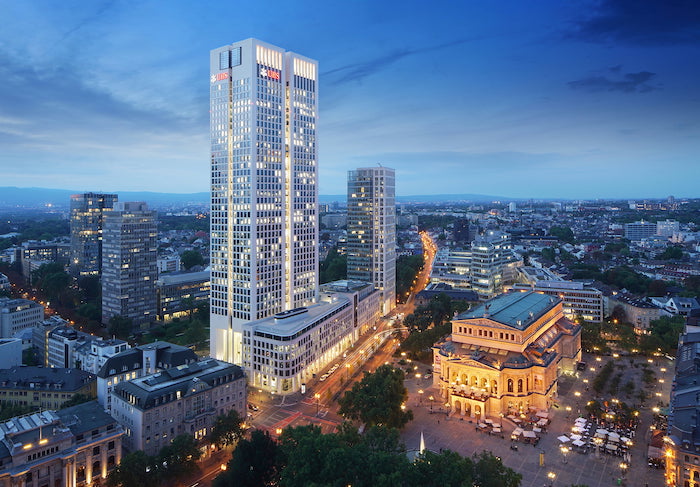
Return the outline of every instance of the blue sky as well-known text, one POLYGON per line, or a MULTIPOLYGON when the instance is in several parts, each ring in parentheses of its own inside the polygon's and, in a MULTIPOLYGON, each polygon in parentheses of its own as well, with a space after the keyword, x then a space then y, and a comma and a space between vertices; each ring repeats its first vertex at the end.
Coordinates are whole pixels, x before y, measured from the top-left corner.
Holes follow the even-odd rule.
POLYGON ((319 177, 321 194, 344 194, 347 170, 379 163, 397 169, 397 195, 474 193, 513 197, 596 198, 699 197, 700 171, 700 2, 692 0, 506 1, 220 1, 0 1, 0 186, 44 187, 99 191, 139 190, 173 192, 208 191, 208 50, 252 36, 320 61, 319 177))

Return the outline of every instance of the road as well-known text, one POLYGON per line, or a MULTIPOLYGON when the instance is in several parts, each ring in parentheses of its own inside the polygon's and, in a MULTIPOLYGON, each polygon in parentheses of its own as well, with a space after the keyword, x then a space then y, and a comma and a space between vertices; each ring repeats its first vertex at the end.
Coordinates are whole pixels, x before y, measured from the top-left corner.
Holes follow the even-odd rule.
MULTIPOLYGON (((356 382, 361 380, 365 371, 371 372, 381 365, 392 361, 393 355, 400 343, 397 333, 407 330, 401 326, 401 319, 415 310, 415 295, 428 285, 437 246, 427 233, 421 231, 420 235, 424 251, 424 265, 411 288, 406 303, 400 304, 388 315, 382 318, 372 330, 364 335, 353 347, 317 375, 317 378, 306 384, 305 394, 298 393, 284 397, 274 396, 269 393, 255 390, 249 390, 249 402, 259 407, 258 411, 253 412, 250 421, 252 427, 269 431, 271 435, 278 436, 286 426, 317 425, 326 433, 333 432, 343 419, 337 414, 338 406, 336 399, 356 382), (319 378, 336 364, 339 366, 323 382, 319 378)), ((220 472, 221 464, 228 461, 231 455, 227 453, 220 458, 204 460, 201 464, 202 472, 184 486, 208 487, 215 476, 220 472)))

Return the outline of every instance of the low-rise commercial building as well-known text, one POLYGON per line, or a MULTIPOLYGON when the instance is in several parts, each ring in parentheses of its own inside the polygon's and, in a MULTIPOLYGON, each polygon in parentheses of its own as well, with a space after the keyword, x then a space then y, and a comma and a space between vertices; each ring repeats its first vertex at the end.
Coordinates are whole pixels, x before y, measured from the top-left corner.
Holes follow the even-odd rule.
POLYGON ((207 359, 202 361, 167 369, 157 373, 117 384, 112 394, 112 416, 125 427, 124 447, 130 451, 141 450, 152 456, 175 437, 187 433, 197 439, 205 438, 211 431, 216 417, 234 409, 245 418, 247 400, 246 381, 243 371, 239 366, 214 359, 207 359))
POLYGON ((602 322, 605 316, 605 300, 602 292, 589 284, 582 282, 567 281, 546 269, 530 267, 521 267, 519 271, 522 282, 513 284, 510 288, 518 291, 529 290, 561 298, 563 302, 563 310, 566 317, 572 320, 581 315, 585 321, 596 322, 602 322))
POLYGON ((44 319, 44 307, 34 301, 23 299, 13 299, 4 297, 0 297, 0 338, 8 338, 12 337, 18 332, 27 328, 31 328, 44 319))
POLYGON ((79 394, 92 398, 96 397, 96 386, 95 375, 79 370, 67 368, 49 368, 30 366, 5 369, 0 369, 0 402, 21 406, 30 406, 35 408, 58 409, 67 401, 79 394))
POLYGON ((433 347, 434 384, 454 415, 480 417, 522 413, 530 409, 548 409, 557 398, 558 377, 562 373, 573 373, 581 355, 581 327, 564 317, 561 299, 532 292, 510 292, 496 297, 452 319, 452 335, 433 347))
POLYGON ((210 271, 206 270, 198 272, 163 274, 156 282, 156 288, 158 307, 158 319, 162 321, 169 321, 174 318, 187 316, 193 308, 208 301, 210 288, 210 271))
POLYGON ((104 484, 108 474, 121 460, 121 440, 124 430, 112 417, 104 413, 95 400, 58 411, 47 410, 18 417, 0 423, 0 487, 30 486, 39 487, 78 487, 104 484))
POLYGON ((620 306, 625 315, 625 320, 633 325, 635 333, 640 334, 648 333, 652 321, 659 319, 661 315, 661 308, 648 301, 621 294, 616 294, 608 298, 608 306, 611 315, 616 306, 620 306))

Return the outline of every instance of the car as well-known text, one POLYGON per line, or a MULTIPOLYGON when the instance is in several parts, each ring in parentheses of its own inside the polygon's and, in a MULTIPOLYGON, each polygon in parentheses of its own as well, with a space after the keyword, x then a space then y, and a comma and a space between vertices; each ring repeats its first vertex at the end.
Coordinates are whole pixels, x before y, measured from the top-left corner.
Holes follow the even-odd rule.
POLYGON ((323 374, 320 378, 319 380, 321 381, 325 381, 328 377, 328 374, 323 374))
POLYGON ((259 407, 251 403, 249 403, 248 406, 249 409, 253 411, 258 411, 259 409, 259 407))

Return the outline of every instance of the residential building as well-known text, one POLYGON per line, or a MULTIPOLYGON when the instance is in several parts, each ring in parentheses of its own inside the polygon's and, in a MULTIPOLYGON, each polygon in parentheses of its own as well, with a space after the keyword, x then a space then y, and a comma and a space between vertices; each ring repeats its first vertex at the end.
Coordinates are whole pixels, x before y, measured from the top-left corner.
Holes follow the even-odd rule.
POLYGON ((28 282, 32 283, 32 273, 44 264, 51 263, 57 263, 63 266, 69 264, 70 252, 70 245, 65 243, 55 242, 47 242, 30 241, 23 242, 19 250, 22 273, 28 282))
POLYGON ((668 429, 664 444, 664 450, 666 485, 670 487, 688 487, 697 485, 700 480, 700 452, 697 447, 700 443, 700 402, 698 398, 698 381, 700 377, 700 327, 688 325, 680 336, 676 359, 676 368, 670 402, 670 413, 668 417, 668 429))
POLYGON ((75 395, 80 394, 92 398, 96 397, 96 383, 94 374, 70 368, 50 368, 31 366, 23 366, 6 369, 0 369, 0 402, 15 405, 39 408, 58 409, 75 395))
POLYGON ((210 358, 202 361, 167 369, 160 372, 117 384, 112 394, 112 416, 125 427, 124 446, 129 451, 142 450, 149 455, 155 455, 163 447, 169 445, 173 438, 182 434, 188 434, 199 440, 205 438, 211 431, 216 417, 232 410, 237 410, 241 417, 245 417, 247 400, 246 379, 242 369, 235 365, 210 358))
POLYGON ((102 411, 95 400, 58 411, 46 410, 14 418, 0 423, 0 487, 26 486, 43 487, 53 486, 76 487, 105 485, 108 473, 121 461, 121 440, 124 432, 121 426, 110 416, 102 411))
POLYGON ((347 253, 347 277, 351 280, 370 282, 382 293, 382 313, 386 315, 396 306, 396 219, 395 196, 395 170, 379 166, 353 170, 348 173, 347 253))
POLYGON ((0 341, 0 369, 5 369, 20 366, 22 365, 22 353, 23 349, 22 344, 22 340, 17 338, 2 338, 0 341))
POLYGON ((108 358, 131 347, 126 341, 119 339, 105 339, 77 330, 71 326, 64 325, 54 328, 48 333, 47 342, 47 364, 50 367, 76 368, 96 375, 108 358))
POLYGON ((318 213, 317 100, 318 66, 316 61, 255 39, 248 39, 210 51, 211 212, 211 323, 210 330, 211 356, 240 365, 243 361, 243 324, 314 303, 318 295, 318 213))
POLYGON ((563 312, 568 319, 573 320, 580 316, 586 321, 595 322, 602 322, 605 316, 605 301, 602 291, 592 287, 590 283, 567 281, 545 268, 521 267, 519 270, 522 282, 513 284, 509 289, 520 291, 529 290, 561 298, 563 302, 563 312))
POLYGON ((642 221, 625 224, 625 238, 626 238, 632 241, 640 241, 645 238, 653 236, 657 234, 657 227, 656 223, 646 222, 642 220, 642 221))
POLYGON ((17 332, 34 326, 44 319, 44 307, 35 301, 20 298, 14 299, 4 297, 0 297, 0 338, 9 338, 14 336, 17 332))
POLYGON ((102 263, 103 216, 105 212, 111 211, 118 198, 116 194, 85 193, 72 195, 70 199, 70 227, 71 231, 70 254, 70 266, 71 274, 75 276, 88 275, 100 275, 102 263))
POLYGON ((156 282, 156 289, 158 308, 158 319, 162 321, 169 321, 175 318, 187 316, 193 308, 209 300, 210 284, 210 269, 198 272, 172 273, 161 275, 156 282))
POLYGON ((661 314, 661 308, 650 302, 627 295, 618 294, 608 297, 608 307, 611 315, 615 307, 619 306, 625 314, 625 321, 633 325, 635 333, 640 334, 645 334, 649 332, 651 322, 660 318, 661 314))
POLYGON ((69 322, 58 315, 53 315, 36 323, 32 329, 32 335, 31 339, 32 345, 37 348, 37 356, 40 357, 42 364, 48 367, 49 334, 56 328, 69 325, 69 322))
POLYGON ((145 202, 117 202, 112 211, 104 212, 103 227, 102 301, 102 323, 107 324, 112 317, 118 315, 132 320, 135 326, 155 320, 157 314, 155 284, 157 277, 157 231, 156 212, 148 209, 145 202))
POLYGON ((165 342, 160 341, 124 350, 107 358, 97 374, 97 399, 101 406, 107 411, 111 410, 111 392, 117 384, 155 373, 159 371, 192 363, 198 360, 197 355, 189 348, 165 342))
POLYGON ((666 219, 665 221, 656 221, 656 235, 666 237, 670 237, 680 232, 680 223, 675 220, 666 219))
POLYGON ((503 294, 481 304, 459 315, 452 320, 452 333, 447 339, 433 346, 433 382, 440 392, 442 402, 449 405, 451 414, 478 418, 527 412, 530 408, 547 410, 557 398, 558 377, 562 373, 573 373, 581 355, 581 327, 564 317, 561 299, 529 291, 503 294))

